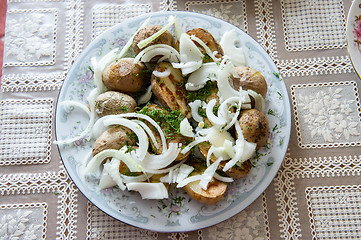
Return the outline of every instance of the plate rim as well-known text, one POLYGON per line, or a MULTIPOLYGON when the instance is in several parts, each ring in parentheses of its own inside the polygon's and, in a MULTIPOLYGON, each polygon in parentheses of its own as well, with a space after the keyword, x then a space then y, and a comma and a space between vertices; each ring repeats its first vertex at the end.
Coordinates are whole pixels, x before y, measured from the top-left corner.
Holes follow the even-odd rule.
MULTIPOLYGON (((351 63, 355 72, 359 78, 360 80, 361 78, 361 63, 359 67, 353 62, 355 62, 355 58, 354 55, 350 49, 352 46, 351 47, 352 42, 349 41, 351 40, 349 37, 353 35, 352 32, 351 28, 352 28, 351 22, 352 22, 350 18, 354 16, 354 12, 357 7, 356 6, 361 4, 361 0, 353 0, 348 12, 347 16, 346 27, 346 31, 345 36, 346 34, 347 50, 348 54, 350 58, 351 63)), ((361 55, 361 52, 358 53, 361 55)), ((353 41, 353 36, 352 38, 353 41)))
MULTIPOLYGON (((171 232, 187 232, 194 231, 213 226, 227 220, 246 209, 251 204, 267 189, 278 172, 286 156, 287 151, 291 135, 292 116, 289 95, 287 87, 275 62, 260 43, 250 35, 243 30, 231 23, 219 18, 201 13, 182 11, 168 11, 164 12, 152 12, 126 19, 122 22, 110 27, 98 36, 91 40, 91 41, 87 46, 83 48, 81 53, 75 59, 65 77, 58 94, 55 109, 55 118, 54 123, 55 137, 57 140, 58 132, 57 124, 59 116, 59 99, 64 94, 62 90, 66 82, 71 80, 67 80, 75 70, 74 66, 79 64, 82 62, 94 45, 96 45, 105 33, 111 32, 119 27, 119 25, 125 24, 136 20, 146 18, 150 16, 168 16, 180 14, 189 15, 196 18, 201 16, 204 18, 210 18, 227 25, 227 24, 249 36, 263 51, 264 54, 268 56, 271 61, 271 65, 278 70, 282 82, 281 85, 285 98, 286 104, 284 107, 284 112, 287 112, 286 125, 285 131, 289 134, 285 134, 284 148, 282 151, 282 159, 273 166, 277 169, 271 174, 265 175, 258 184, 265 182, 262 186, 255 187, 250 195, 252 197, 247 197, 245 206, 241 210, 237 210, 229 216, 213 222, 215 223, 205 225, 192 227, 188 229, 179 229, 179 227, 163 229, 157 229, 138 225, 118 218, 109 211, 111 207, 107 205, 106 209, 99 207, 99 202, 90 196, 87 196, 86 192, 88 191, 83 184, 80 185, 74 181, 72 174, 71 165, 67 160, 62 157, 60 146, 56 144, 60 158, 69 177, 74 184, 85 198, 101 211, 114 219, 131 226, 156 232, 170 233, 171 232)), ((220 214, 227 214, 223 212, 220 212, 220 214)), ((192 226, 197 225, 193 223, 192 226)))

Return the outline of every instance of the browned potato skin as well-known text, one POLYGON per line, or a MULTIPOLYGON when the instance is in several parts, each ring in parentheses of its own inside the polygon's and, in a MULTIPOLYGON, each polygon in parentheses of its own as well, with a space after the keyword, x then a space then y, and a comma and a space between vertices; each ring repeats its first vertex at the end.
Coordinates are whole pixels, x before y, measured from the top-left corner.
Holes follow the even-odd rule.
MULTIPOLYGON (((221 46, 217 40, 213 37, 213 35, 206 30, 201 28, 197 28, 189 30, 186 33, 189 35, 194 35, 203 41, 212 51, 212 52, 217 51, 216 57, 219 58, 223 56, 224 54, 223 50, 221 46)), ((205 50, 201 49, 201 50, 204 54, 206 53, 205 50)), ((197 45, 199 44, 195 42, 197 45)))
POLYGON ((198 201, 205 204, 214 204, 220 201, 225 193, 227 188, 227 184, 223 182, 213 179, 208 185, 207 190, 202 189, 199 185, 199 181, 194 182, 190 183, 183 187, 183 188, 187 193, 189 196, 198 201))
MULTIPOLYGON (((139 49, 137 45, 139 42, 151 36, 160 30, 161 30, 162 27, 157 25, 153 25, 140 29, 134 37, 133 40, 133 49, 136 54, 137 54, 143 49, 139 49)), ((146 47, 157 44, 166 44, 175 47, 175 39, 173 35, 167 30, 157 38, 147 45, 146 47)))
POLYGON ((139 62, 134 65, 134 58, 123 58, 107 66, 103 73, 102 78, 104 84, 109 90, 113 90, 122 92, 127 93, 134 93, 140 91, 144 85, 144 80, 147 69, 143 62, 139 62))
POLYGON ((243 134, 245 139, 249 142, 256 143, 257 145, 256 149, 258 149, 265 145, 268 139, 269 135, 269 123, 267 118, 265 114, 255 109, 246 109, 248 110, 243 110, 240 115, 239 122, 243 134))
POLYGON ((151 79, 151 84, 152 90, 154 94, 163 106, 170 109, 179 109, 187 118, 191 118, 191 112, 189 107, 187 103, 186 96, 187 90, 186 92, 185 85, 186 79, 182 75, 181 70, 173 68, 171 64, 166 62, 162 62, 156 65, 155 70, 162 72, 168 67, 172 71, 168 77, 159 78, 152 74, 151 79))
POLYGON ((106 92, 101 94, 96 98, 95 103, 96 101, 95 110, 96 112, 99 117, 102 117, 108 115, 125 113, 126 112, 134 112, 137 106, 137 104, 135 100, 130 96, 126 94, 115 91, 108 91, 106 92))
MULTIPOLYGON (((155 154, 161 154, 163 150, 161 139, 159 134, 157 130, 152 125, 147 122, 145 122, 152 131, 158 144, 159 148, 156 148, 156 147, 152 141, 150 141, 150 145, 152 150, 155 154)), ((179 134, 175 134, 171 136, 168 136, 166 132, 164 132, 166 138, 167 144, 172 143, 181 143, 183 146, 186 145, 186 140, 191 141, 194 139, 183 136, 179 134)), ((180 161, 185 159, 190 155, 190 151, 184 154, 180 153, 179 153, 175 161, 180 161)), ((159 110, 165 110, 156 104, 149 104, 148 106, 150 109, 159 110)), ((162 123, 165 124, 167 123, 162 123)))
POLYGON ((104 132, 98 137, 94 143, 92 148, 92 152, 93 156, 106 149, 114 149, 118 150, 122 148, 123 146, 127 145, 132 146, 136 144, 136 137, 134 133, 129 129, 125 127, 116 125, 110 128, 104 132))
POLYGON ((267 83, 263 75, 256 70, 249 67, 244 67, 240 66, 235 68, 236 75, 240 76, 238 77, 231 76, 233 82, 233 86, 237 91, 241 86, 243 90, 247 90, 249 89, 254 91, 260 94, 265 98, 266 97, 268 88, 267 83))

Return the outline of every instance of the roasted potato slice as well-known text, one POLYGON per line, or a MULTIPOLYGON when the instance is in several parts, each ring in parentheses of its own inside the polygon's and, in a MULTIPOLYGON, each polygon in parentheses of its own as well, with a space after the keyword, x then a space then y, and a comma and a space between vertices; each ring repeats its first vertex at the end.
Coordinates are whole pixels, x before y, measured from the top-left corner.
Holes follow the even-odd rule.
MULTIPOLYGON (((194 29, 188 30, 186 33, 189 35, 194 35, 204 42, 211 50, 212 52, 217 51, 217 53, 215 56, 218 58, 222 57, 224 54, 223 50, 221 46, 217 40, 213 37, 213 35, 206 30, 201 28, 196 28, 194 29)), ((202 47, 201 49, 202 53, 206 54, 205 50, 202 47)), ((197 46, 198 45, 199 47, 199 44, 195 42, 197 46)))
POLYGON ((101 117, 108 115, 115 114, 117 114, 129 112, 134 112, 137 105, 136 101, 130 96, 126 94, 120 92, 114 91, 107 91, 107 92, 100 94, 96 99, 95 110, 98 116, 101 117))
POLYGON ((118 60, 106 67, 102 75, 102 79, 104 84, 109 90, 113 90, 128 93, 134 93, 139 91, 143 88, 146 78, 147 69, 144 63, 140 62, 134 64, 134 58, 123 58, 118 60))
POLYGON ((151 84, 152 90, 154 94, 163 106, 170 109, 177 109, 181 112, 188 118, 190 118, 191 114, 189 107, 187 103, 186 96, 187 90, 186 92, 185 85, 186 79, 182 75, 181 70, 173 68, 171 64, 166 62, 162 62, 155 66, 154 70, 159 72, 163 72, 167 69, 171 71, 168 77, 158 77, 153 74, 151 78, 151 84))
POLYGON ((93 144, 92 151, 93 156, 106 149, 116 149, 118 150, 127 145, 132 146, 136 145, 137 139, 136 135, 129 129, 125 127, 116 125, 111 127, 100 135, 93 144))
POLYGON ((240 114, 239 123, 243 134, 245 139, 249 142, 256 143, 257 145, 257 149, 258 149, 265 145, 268 139, 269 135, 269 123, 267 118, 265 114, 255 109, 249 109, 245 110, 242 110, 240 114))
POLYGON ((227 184, 223 182, 219 181, 215 179, 211 179, 213 180, 208 184, 207 190, 202 189, 199 184, 199 181, 192 182, 183 187, 183 188, 187 193, 190 197, 202 203, 209 204, 214 204, 220 201, 225 193, 227 188, 227 184))

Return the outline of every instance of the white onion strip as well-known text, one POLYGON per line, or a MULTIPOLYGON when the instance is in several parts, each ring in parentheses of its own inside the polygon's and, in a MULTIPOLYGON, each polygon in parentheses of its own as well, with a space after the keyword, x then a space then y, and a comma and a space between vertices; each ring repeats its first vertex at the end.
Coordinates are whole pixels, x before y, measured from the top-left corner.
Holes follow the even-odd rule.
POLYGON ((193 147, 202 142, 208 141, 208 138, 206 137, 200 137, 196 138, 193 142, 190 143, 181 150, 181 153, 184 154, 191 150, 193 147))
POLYGON ((137 33, 148 24, 151 18, 152 17, 148 17, 142 24, 138 29, 132 36, 125 45, 121 51, 118 56, 118 58, 122 58, 123 56, 130 47, 132 45, 133 41, 134 38, 137 33))
POLYGON ((119 173, 119 167, 121 162, 120 160, 116 158, 112 158, 111 162, 110 163, 109 169, 109 173, 112 178, 119 188, 123 191, 126 189, 126 186, 125 186, 121 177, 119 173))
POLYGON ((151 84, 147 89, 147 91, 141 96, 140 97, 138 100, 137 104, 140 105, 144 104, 150 101, 150 100, 152 96, 152 91, 151 84))
POLYGON ((62 140, 58 140, 54 141, 54 143, 59 145, 70 144, 76 141, 80 140, 86 136, 91 130, 94 124, 96 116, 96 114, 94 110, 95 108, 95 96, 98 95, 98 89, 96 88, 89 93, 88 100, 90 107, 91 110, 89 116, 89 122, 87 126, 83 132, 82 132, 77 136, 70 139, 62 140))
POLYGON ((166 151, 159 155, 152 154, 146 153, 145 157, 141 163, 141 166, 146 169, 150 169, 157 170, 164 168, 170 165, 177 157, 180 151, 179 147, 178 149, 178 144, 174 143, 169 143, 169 147, 166 151))
POLYGON ((170 62, 179 62, 180 58, 180 55, 178 51, 174 48, 166 44, 156 44, 148 47, 144 49, 139 53, 137 55, 134 59, 135 64, 139 62, 140 60, 144 62, 148 62, 154 57, 160 55, 168 56, 168 58, 170 62))
POLYGON ((113 149, 106 149, 95 155, 88 163, 85 167, 84 174, 87 174, 95 172, 99 167, 103 160, 107 158, 115 158, 119 159, 125 163, 131 172, 143 172, 141 166, 137 163, 135 159, 130 156, 130 154, 126 153, 125 153, 124 149, 117 150, 113 149))
POLYGON ((226 123, 225 119, 217 117, 213 112, 214 106, 216 105, 217 101, 216 99, 212 99, 212 100, 208 102, 206 110, 206 113, 207 117, 211 123, 215 125, 222 126, 226 124, 226 123))
POLYGON ((137 45, 139 49, 143 49, 145 47, 155 39, 161 35, 166 31, 175 23, 176 17, 172 15, 168 19, 168 24, 163 27, 158 31, 149 37, 140 41, 137 45))
POLYGON ((154 70, 152 73, 153 75, 159 78, 164 78, 169 76, 171 72, 171 71, 168 66, 167 66, 165 70, 161 72, 162 71, 158 71, 154 70))
POLYGON ((220 156, 216 161, 211 164, 203 173, 202 175, 202 179, 200 181, 200 186, 205 190, 206 190, 209 183, 212 179, 220 163, 223 160, 220 156))
POLYGON ((157 122, 150 117, 146 115, 137 113, 125 113, 117 115, 119 117, 133 117, 140 118, 146 120, 154 126, 157 130, 161 138, 163 151, 166 151, 167 149, 167 144, 165 136, 163 131, 157 122))
POLYGON ((215 62, 220 62, 221 60, 221 58, 216 58, 214 54, 208 46, 200 39, 194 35, 191 35, 190 38, 195 41, 203 47, 203 48, 206 52, 212 59, 215 62))
POLYGON ((157 170, 153 169, 149 169, 143 168, 144 171, 148 174, 162 174, 170 172, 170 171, 175 169, 176 168, 180 167, 187 159, 185 159, 180 162, 170 167, 162 169, 157 170))
POLYGON ((126 127, 133 131, 137 136, 138 138, 138 144, 139 148, 137 149, 136 150, 136 155, 139 161, 142 161, 146 155, 147 151, 148 151, 149 143, 148 137, 143 128, 140 127, 139 124, 135 123, 135 122, 125 118, 117 117, 112 117, 114 118, 109 118, 103 121, 105 126, 110 125, 121 125, 126 127))
POLYGON ((132 120, 141 126, 145 131, 148 135, 152 141, 155 147, 155 148, 159 149, 159 147, 158 142, 157 142, 155 137, 152 131, 144 122, 137 120, 132 120))
POLYGON ((214 178, 216 179, 223 182, 229 183, 234 181, 232 178, 228 177, 224 177, 220 175, 216 172, 215 171, 214 178))
POLYGON ((203 117, 199 115, 199 106, 200 108, 202 101, 198 99, 199 100, 196 100, 188 104, 191 108, 191 111, 193 119, 198 122, 202 122, 203 121, 203 117))

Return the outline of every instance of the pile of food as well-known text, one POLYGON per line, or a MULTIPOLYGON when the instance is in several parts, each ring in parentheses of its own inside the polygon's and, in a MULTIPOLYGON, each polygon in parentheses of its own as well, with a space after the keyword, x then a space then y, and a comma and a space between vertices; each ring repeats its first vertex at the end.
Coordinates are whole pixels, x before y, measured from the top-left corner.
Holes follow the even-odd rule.
POLYGON ((203 203, 213 204, 221 200, 227 189, 227 184, 247 175, 252 167, 250 159, 255 155, 257 150, 269 142, 269 124, 265 113, 265 98, 267 94, 267 81, 257 70, 247 67, 243 51, 235 31, 225 32, 219 43, 207 30, 199 28, 182 31, 175 17, 171 16, 165 26, 150 25, 148 18, 122 49, 114 49, 100 59, 92 58, 91 66, 96 87, 88 96, 88 108, 72 101, 67 101, 60 103, 79 107, 88 113, 90 118, 88 126, 80 135, 70 139, 56 142, 60 144, 68 144, 83 138, 94 139, 91 158, 86 162, 82 173, 84 178, 91 174, 99 176, 99 187, 103 189, 116 186, 123 190, 138 191, 144 199, 159 199, 168 198, 169 185, 173 184, 178 188, 182 188, 193 198, 203 203))

